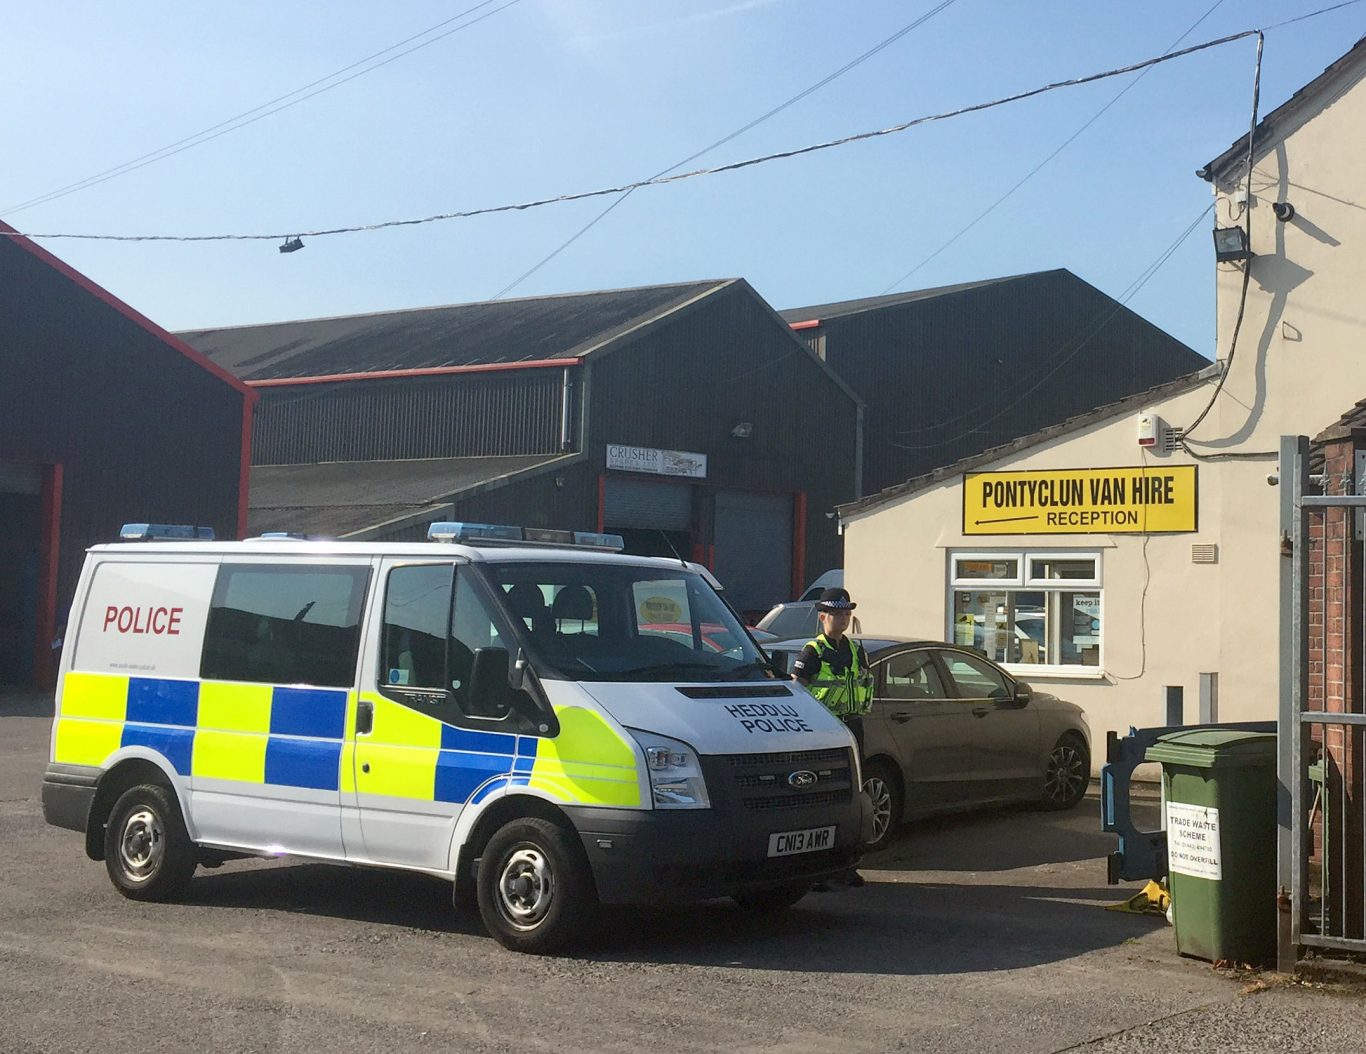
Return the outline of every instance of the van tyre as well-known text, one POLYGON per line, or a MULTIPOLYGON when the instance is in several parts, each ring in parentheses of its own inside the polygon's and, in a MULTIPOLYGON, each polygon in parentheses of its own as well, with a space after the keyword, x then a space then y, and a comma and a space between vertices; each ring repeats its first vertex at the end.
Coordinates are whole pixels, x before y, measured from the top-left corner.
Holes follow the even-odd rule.
POLYGON ((1060 737, 1049 756, 1044 778, 1042 806, 1046 810, 1061 811, 1073 808, 1084 798, 1090 781, 1090 758, 1085 742, 1078 734, 1070 732, 1060 737))
POLYGON ((901 787, 890 766, 879 760, 867 762, 864 770, 863 793, 868 795, 874 813, 872 837, 863 846, 863 852, 874 852, 885 848, 890 842, 901 822, 903 803, 901 787))
POLYGON ((763 890, 735 894, 732 898, 739 907, 747 912, 758 915, 771 915, 787 910, 803 899, 810 890, 809 882, 763 890))
POLYGON ((480 915, 489 933, 509 950, 540 954, 559 950, 582 935, 597 906, 596 892, 587 860, 576 837, 551 821, 533 817, 511 821, 494 833, 481 854, 477 880, 477 896, 480 915))
POLYGON ((175 897, 184 891, 196 868, 196 850, 188 835, 178 804, 171 788, 156 784, 143 784, 129 789, 114 803, 106 829, 104 858, 108 874, 115 887, 123 896, 139 901, 165 901, 175 897))

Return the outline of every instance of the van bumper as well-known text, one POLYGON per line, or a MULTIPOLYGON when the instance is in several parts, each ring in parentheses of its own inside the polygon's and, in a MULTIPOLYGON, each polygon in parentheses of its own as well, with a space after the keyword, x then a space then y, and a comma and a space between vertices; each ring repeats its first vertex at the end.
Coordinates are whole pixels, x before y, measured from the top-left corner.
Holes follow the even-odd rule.
POLYGON ((100 770, 84 766, 50 764, 44 774, 41 795, 44 818, 49 825, 82 832, 86 831, 91 808, 95 796, 100 770))
POLYGON ((614 904, 695 901, 803 883, 813 883, 842 874, 857 863, 862 843, 864 796, 855 794, 848 806, 785 810, 780 814, 738 817, 711 810, 635 810, 572 806, 564 810, 577 829, 593 871, 600 902, 614 904), (768 857, 770 834, 835 826, 832 848, 786 856, 768 857))

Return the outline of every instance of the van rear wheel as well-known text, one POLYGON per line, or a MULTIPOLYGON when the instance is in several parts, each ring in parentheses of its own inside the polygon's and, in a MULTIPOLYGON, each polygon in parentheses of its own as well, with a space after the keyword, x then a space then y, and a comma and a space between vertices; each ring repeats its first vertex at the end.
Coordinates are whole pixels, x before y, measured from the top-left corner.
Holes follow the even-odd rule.
POLYGON ((143 784, 129 789, 114 803, 105 832, 105 864, 112 883, 123 896, 140 901, 166 901, 183 892, 194 872, 196 865, 195 847, 190 840, 173 791, 159 784, 143 784))
POLYGON ((578 841, 563 828, 547 820, 533 817, 511 821, 495 832, 481 854, 477 880, 477 896, 480 915, 489 933, 509 950, 540 954, 556 951, 580 937, 598 902, 589 866, 578 841))

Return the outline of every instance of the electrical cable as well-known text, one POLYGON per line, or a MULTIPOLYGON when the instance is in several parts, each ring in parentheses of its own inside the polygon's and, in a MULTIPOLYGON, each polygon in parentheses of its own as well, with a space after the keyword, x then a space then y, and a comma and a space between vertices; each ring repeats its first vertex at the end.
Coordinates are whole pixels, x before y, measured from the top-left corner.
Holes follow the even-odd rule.
MULTIPOLYGON (((870 59, 952 5, 957 0, 943 0, 938 5, 830 74, 732 132, 653 175, 651 179, 666 175, 696 160, 744 134, 794 105, 870 59)), ((553 260, 619 206, 634 192, 634 188, 624 193, 601 212, 528 270, 498 291, 492 299, 500 299, 553 260)))
POLYGON ((518 203, 434 214, 429 216, 304 231, 292 230, 282 233, 182 235, 133 235, 0 231, 0 236, 120 242, 182 242, 273 241, 288 238, 321 237, 389 229, 531 209, 550 205, 624 193, 647 186, 660 186, 723 173, 734 172, 775 161, 789 159, 901 133, 912 128, 1006 105, 1064 88, 1073 87, 1141 70, 1264 33, 1259 29, 1242 31, 1114 69, 1054 82, 1008 96, 943 112, 914 118, 889 127, 854 134, 726 164, 593 190, 560 195, 518 203))
MULTIPOLYGON (((1151 71, 1150 67, 1141 72, 1117 93, 1083 124, 1038 164, 969 222, 913 267, 882 290, 883 295, 889 294, 958 241, 1019 190, 1115 105, 1151 71)), ((1216 1, 1170 45, 1165 53, 1169 53, 1177 47, 1216 10, 1226 1, 1216 1)))
POLYGON ((521 0, 510 0, 497 9, 452 29, 334 83, 327 82, 472 14, 496 0, 482 0, 473 6, 430 27, 309 83, 193 134, 76 182, 0 210, 0 215, 10 215, 102 183, 208 142, 300 103, 389 64, 503 11, 521 0))
MULTIPOLYGON (((1191 432, 1203 422, 1213 407, 1224 387, 1236 355, 1238 338, 1246 309, 1250 280, 1251 258, 1243 260, 1243 275, 1238 309, 1230 339, 1229 354, 1214 391, 1206 405, 1191 424, 1180 430, 1182 447, 1189 453, 1187 438, 1191 432)), ((1261 69, 1264 43, 1264 36, 1259 33, 1257 39, 1256 62, 1254 78, 1251 119, 1248 137, 1246 164, 1246 190, 1247 206, 1244 213, 1244 229, 1247 245, 1251 247, 1252 189, 1256 131, 1258 119, 1261 69)))

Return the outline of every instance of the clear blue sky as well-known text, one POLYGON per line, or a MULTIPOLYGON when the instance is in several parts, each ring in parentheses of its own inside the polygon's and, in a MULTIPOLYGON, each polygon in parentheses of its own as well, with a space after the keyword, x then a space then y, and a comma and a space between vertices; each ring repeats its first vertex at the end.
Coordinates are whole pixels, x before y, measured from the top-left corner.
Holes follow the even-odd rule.
MULTIPOLYGON (((22 230, 175 234, 304 230, 488 206, 617 184, 655 174, 802 90, 935 6, 934 0, 833 3, 816 0, 524 0, 469 29, 249 127, 92 188, 16 213, 6 208, 128 160, 297 88, 471 6, 476 0, 386 4, 148 2, 27 4, 7 8, 0 133, 8 148, 0 174, 0 217, 22 230)), ((742 275, 778 308, 877 294, 940 246, 1090 118, 1131 78, 1116 78, 838 150, 667 187, 643 189, 511 295, 526 295, 742 275)), ((1209 203, 1209 186, 1192 174, 1247 130, 1255 43, 1251 39, 1159 66, 996 212, 900 287, 919 288, 1063 266, 1118 297, 1209 203)), ((272 242, 192 245, 44 242, 48 248, 169 329, 235 324, 489 299, 601 210, 602 200, 398 230, 311 240, 303 251, 281 256, 272 242)), ((715 164, 883 126, 1163 53, 1214 0, 960 0, 839 80, 696 163, 715 164)), ((1207 356, 1213 353, 1213 256, 1207 218, 1129 305, 1207 356)), ((1263 62, 1263 111, 1278 105, 1366 34, 1366 3, 1270 33, 1263 62)), ((1226 0, 1187 38, 1189 44, 1313 11, 1331 0, 1226 0)))

